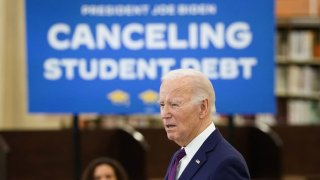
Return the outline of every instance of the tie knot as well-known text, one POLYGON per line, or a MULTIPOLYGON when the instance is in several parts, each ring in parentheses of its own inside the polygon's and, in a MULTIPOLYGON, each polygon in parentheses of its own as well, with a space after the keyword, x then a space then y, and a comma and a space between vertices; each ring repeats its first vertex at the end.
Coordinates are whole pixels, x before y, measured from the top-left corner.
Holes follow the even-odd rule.
POLYGON ((183 148, 179 150, 176 157, 179 162, 186 154, 185 149, 183 148))

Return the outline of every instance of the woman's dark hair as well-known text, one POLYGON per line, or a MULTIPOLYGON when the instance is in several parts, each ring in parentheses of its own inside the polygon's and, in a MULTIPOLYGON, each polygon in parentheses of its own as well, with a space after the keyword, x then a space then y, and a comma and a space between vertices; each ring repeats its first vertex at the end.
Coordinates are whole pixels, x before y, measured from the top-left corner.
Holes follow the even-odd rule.
POLYGON ((83 172, 81 180, 94 180, 94 171, 97 166, 105 164, 111 166, 113 169, 115 173, 117 180, 128 180, 127 173, 119 162, 113 159, 106 157, 101 157, 96 159, 95 159, 89 163, 89 164, 83 172))

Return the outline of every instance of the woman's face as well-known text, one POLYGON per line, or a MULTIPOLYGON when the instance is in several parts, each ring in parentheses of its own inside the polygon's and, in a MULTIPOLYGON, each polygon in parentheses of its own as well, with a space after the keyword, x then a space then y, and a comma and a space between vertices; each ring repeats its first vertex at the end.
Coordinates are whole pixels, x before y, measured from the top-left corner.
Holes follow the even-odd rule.
POLYGON ((116 177, 114 169, 109 165, 105 164, 100 164, 102 165, 97 166, 94 171, 94 180, 117 180, 117 177, 116 177))

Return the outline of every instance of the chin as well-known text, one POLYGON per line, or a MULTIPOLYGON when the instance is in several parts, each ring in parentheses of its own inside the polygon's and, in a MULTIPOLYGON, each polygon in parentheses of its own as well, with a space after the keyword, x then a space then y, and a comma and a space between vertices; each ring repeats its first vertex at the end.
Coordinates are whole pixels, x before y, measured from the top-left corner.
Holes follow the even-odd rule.
POLYGON ((174 141, 175 140, 174 135, 173 135, 169 133, 167 133, 167 137, 169 140, 173 140, 174 141))

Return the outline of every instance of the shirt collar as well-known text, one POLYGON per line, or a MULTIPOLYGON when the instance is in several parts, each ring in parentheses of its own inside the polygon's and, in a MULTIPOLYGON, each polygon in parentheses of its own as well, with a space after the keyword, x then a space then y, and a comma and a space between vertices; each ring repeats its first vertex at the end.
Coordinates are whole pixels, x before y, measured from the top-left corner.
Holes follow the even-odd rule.
POLYGON ((193 157, 194 155, 198 150, 204 142, 216 128, 214 124, 213 125, 213 121, 208 127, 195 138, 185 147, 185 150, 188 157, 193 157))

